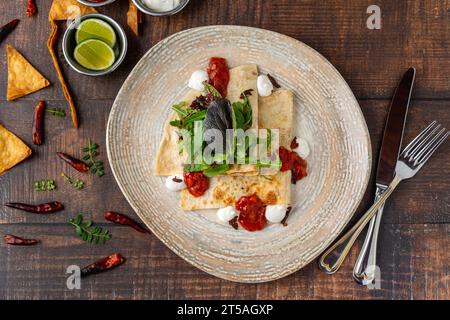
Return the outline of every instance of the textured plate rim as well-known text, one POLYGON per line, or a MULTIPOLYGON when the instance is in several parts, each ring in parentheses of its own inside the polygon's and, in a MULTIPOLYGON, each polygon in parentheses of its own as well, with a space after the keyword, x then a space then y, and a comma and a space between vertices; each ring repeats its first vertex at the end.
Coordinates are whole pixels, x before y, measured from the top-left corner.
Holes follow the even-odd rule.
POLYGON ((142 221, 161 242, 173 252, 185 261, 206 273, 225 280, 242 283, 262 283, 277 280, 293 274, 312 262, 315 259, 340 235, 356 212, 367 189, 372 168, 372 153, 370 136, 366 121, 359 104, 351 89, 346 81, 335 67, 325 57, 315 50, 301 41, 289 36, 273 31, 265 29, 246 26, 232 25, 211 25, 186 29, 175 33, 159 41, 146 52, 136 64, 123 83, 115 98, 109 114, 106 131, 106 147, 108 160, 114 177, 122 193, 132 208, 142 221), (288 41, 292 41, 312 52, 321 62, 332 70, 342 82, 341 83, 351 95, 349 98, 357 106, 358 116, 363 127, 364 135, 366 142, 367 160, 367 169, 366 174, 363 179, 364 186, 357 196, 354 204, 341 227, 332 235, 323 242, 319 251, 308 259, 299 263, 296 267, 284 272, 280 272, 274 276, 266 277, 256 280, 255 279, 235 278, 226 276, 221 273, 217 273, 206 270, 180 252, 167 241, 156 233, 143 215, 139 214, 140 210, 131 200, 131 197, 123 186, 119 180, 117 172, 113 165, 111 150, 112 138, 110 135, 112 119, 117 107, 116 102, 124 89, 127 82, 133 77, 135 72, 143 62, 147 56, 171 39, 184 33, 217 28, 225 28, 255 30, 261 31, 275 35, 288 41))

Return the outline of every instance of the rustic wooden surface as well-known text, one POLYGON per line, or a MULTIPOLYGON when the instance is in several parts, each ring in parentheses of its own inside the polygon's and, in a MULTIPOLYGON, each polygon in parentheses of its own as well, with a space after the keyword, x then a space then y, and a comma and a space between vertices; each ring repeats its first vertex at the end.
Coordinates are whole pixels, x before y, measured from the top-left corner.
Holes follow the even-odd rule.
MULTIPOLYGON (((0 242, 0 299, 32 298, 105 299, 143 298, 148 299, 325 299, 450 299, 450 259, 450 154, 448 141, 415 178, 401 185, 387 204, 381 230, 378 259, 381 270, 381 290, 369 290, 354 283, 351 278, 351 270, 361 242, 354 249, 340 271, 332 276, 324 275, 313 263, 287 278, 264 284, 239 284, 217 279, 194 268, 171 252, 154 235, 143 235, 124 227, 103 223, 113 234, 112 240, 105 245, 90 245, 78 240, 67 221, 80 212, 101 223, 104 210, 115 210, 135 216, 115 182, 107 162, 105 151, 105 128, 110 108, 119 88, 134 65, 149 48, 165 37, 186 28, 215 24, 233 24, 254 26, 281 32, 304 42, 317 50, 333 63, 348 82, 359 101, 371 134, 374 154, 376 158, 389 99, 403 71, 410 66, 417 67, 417 78, 405 135, 407 142, 434 118, 450 128, 450 0, 399 1, 377 0, 382 12, 382 30, 366 29, 367 8, 374 1, 366 0, 316 1, 282 0, 274 1, 252 0, 192 0, 187 8, 177 16, 161 18, 145 16, 141 36, 137 38, 126 28, 130 46, 128 54, 122 66, 111 75, 98 78, 82 76, 72 71, 59 53, 64 71, 76 99, 81 121, 80 130, 73 129, 69 118, 46 117, 46 141, 42 147, 33 147, 34 154, 31 158, 0 177, 0 204, 8 201, 37 202, 58 199, 66 205, 66 211, 50 216, 40 216, 16 211, 0 206, 0 235, 8 233, 43 239, 37 247, 12 247, 0 242), (59 149, 76 155, 89 138, 99 143, 107 174, 102 178, 82 176, 88 186, 82 191, 74 191, 58 177, 62 171, 79 176, 54 156, 59 149), (125 265, 115 270, 82 281, 82 290, 69 291, 66 287, 66 267, 72 264, 83 266, 112 252, 120 252, 128 259, 125 265), (54 178, 59 188, 53 192, 34 192, 33 181, 42 178, 54 178)), ((67 108, 45 45, 49 32, 47 16, 51 0, 38 0, 39 14, 32 18, 25 17, 25 1, 5 1, 0 14, 0 25, 16 17, 22 20, 17 29, 0 47, 0 121, 31 146, 31 130, 33 109, 38 99, 45 99, 49 106, 67 108), (6 102, 6 43, 13 45, 53 82, 51 87, 13 102, 6 102)), ((127 1, 120 0, 99 10, 113 17, 124 26, 127 1)), ((358 212, 369 207, 374 189, 372 180, 358 212)))

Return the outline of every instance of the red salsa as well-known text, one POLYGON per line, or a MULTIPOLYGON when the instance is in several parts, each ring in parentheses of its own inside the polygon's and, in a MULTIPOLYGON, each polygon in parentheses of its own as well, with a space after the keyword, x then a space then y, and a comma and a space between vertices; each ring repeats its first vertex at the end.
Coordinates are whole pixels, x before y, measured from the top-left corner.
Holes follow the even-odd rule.
POLYGON ((195 197, 197 197, 201 196, 205 193, 209 186, 209 184, 208 177, 206 176, 201 172, 185 172, 183 173, 184 179, 184 181, 190 194, 191 194, 195 197))
POLYGON ((283 147, 279 147, 279 154, 281 162, 282 162, 281 171, 286 171, 291 170, 292 176, 292 183, 294 184, 298 181, 307 176, 307 162, 303 159, 294 151, 290 151, 283 147))
POLYGON ((230 77, 227 62, 224 58, 212 57, 209 62, 207 69, 208 76, 209 80, 209 84, 211 84, 223 97, 227 97, 227 88, 229 81, 230 77))
POLYGON ((260 198, 255 194, 247 196, 243 196, 236 202, 235 206, 236 210, 240 213, 238 220, 242 227, 249 231, 255 231, 263 229, 267 223, 265 215, 266 206, 260 198))

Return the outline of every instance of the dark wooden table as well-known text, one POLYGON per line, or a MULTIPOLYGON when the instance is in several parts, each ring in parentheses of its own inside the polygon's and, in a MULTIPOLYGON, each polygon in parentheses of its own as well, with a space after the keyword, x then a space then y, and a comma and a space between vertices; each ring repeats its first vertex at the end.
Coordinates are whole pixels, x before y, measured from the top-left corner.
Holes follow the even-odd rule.
MULTIPOLYGON (((371 290, 359 286, 351 279, 351 270, 360 246, 360 241, 337 274, 329 276, 318 270, 315 262, 292 275, 277 281, 261 284, 238 284, 215 278, 193 267, 170 251, 154 235, 142 235, 127 228, 103 223, 103 211, 114 210, 135 216, 116 184, 108 165, 105 150, 105 127, 112 102, 129 72, 146 51, 160 40, 183 29, 204 25, 221 24, 250 25, 280 32, 305 42, 329 59, 347 81, 358 99, 370 130, 374 155, 376 159, 389 100, 402 73, 411 65, 417 68, 417 79, 406 127, 405 142, 409 140, 435 118, 450 128, 450 0, 402 1, 378 0, 382 16, 382 30, 370 30, 366 27, 367 7, 375 2, 371 0, 335 1, 192 0, 183 12, 172 17, 158 18, 145 16, 141 36, 136 37, 126 28, 130 47, 124 64, 111 75, 95 78, 80 75, 70 69, 59 51, 64 72, 69 82, 79 110, 81 127, 77 130, 72 127, 70 118, 46 117, 46 143, 40 147, 34 147, 32 157, 0 177, 0 202, 17 201, 36 203, 58 199, 66 205, 66 211, 50 216, 40 216, 16 211, 0 206, 0 234, 10 233, 43 239, 41 244, 34 247, 12 247, 0 242, 0 298, 127 299, 199 299, 223 298, 248 299, 449 299, 450 267, 450 161, 449 142, 442 148, 413 180, 403 183, 387 203, 381 229, 378 260, 381 271, 381 290, 371 290), (100 144, 101 157, 107 166, 105 177, 82 176, 87 185, 83 191, 75 191, 59 177, 61 171, 79 176, 55 157, 55 151, 62 150, 76 155, 89 137, 100 144), (68 290, 66 286, 66 267, 73 264, 83 266, 112 252, 120 252, 129 260, 118 269, 83 280, 81 290, 68 290), (105 245, 91 245, 80 241, 67 221, 80 212, 110 229, 114 237, 105 245), (55 178, 58 188, 53 192, 34 192, 33 181, 42 178, 55 178)), ((0 82, 0 121, 31 146, 31 130, 34 107, 39 99, 44 99, 50 107, 67 107, 45 44, 50 30, 46 19, 51 0, 38 0, 39 14, 32 18, 26 18, 24 1, 3 1, 0 16, 0 25, 16 17, 22 20, 15 32, 1 45, 0 82), (6 102, 6 43, 14 45, 53 83, 51 87, 13 102, 6 102)), ((127 1, 120 0, 99 10, 113 17, 126 26, 127 1)), ((358 212, 369 207, 374 190, 373 178, 358 212)))

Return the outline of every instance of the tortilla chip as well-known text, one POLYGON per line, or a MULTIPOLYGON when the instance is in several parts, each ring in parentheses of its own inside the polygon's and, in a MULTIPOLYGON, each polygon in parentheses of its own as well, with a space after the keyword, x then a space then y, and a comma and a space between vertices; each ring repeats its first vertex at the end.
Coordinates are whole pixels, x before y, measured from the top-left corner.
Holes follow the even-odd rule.
POLYGON ((80 16, 91 13, 96 13, 97 11, 95 8, 84 5, 75 0, 53 0, 49 15, 49 19, 51 26, 51 32, 47 42, 47 46, 60 82, 65 97, 70 106, 72 121, 75 128, 78 128, 78 121, 75 104, 71 96, 70 91, 66 83, 60 67, 57 56, 54 49, 58 39, 58 27, 55 21, 73 19, 80 16))
POLYGON ((0 176, 9 169, 13 167, 22 161, 30 156, 32 152, 30 148, 26 145, 15 135, 0 124, 0 176))
POLYGON ((63 20, 74 19, 78 16, 80 16, 91 13, 96 13, 97 11, 95 8, 87 6, 75 0, 53 0, 51 8, 49 12, 49 21, 63 20))
POLYGON ((7 45, 8 69, 8 77, 7 100, 13 100, 37 91, 50 85, 50 82, 37 71, 16 49, 9 45, 7 45))
POLYGON ((142 21, 142 15, 141 13, 131 0, 129 0, 129 8, 127 14, 127 23, 130 28, 134 33, 137 37, 139 34, 139 25, 142 21))

